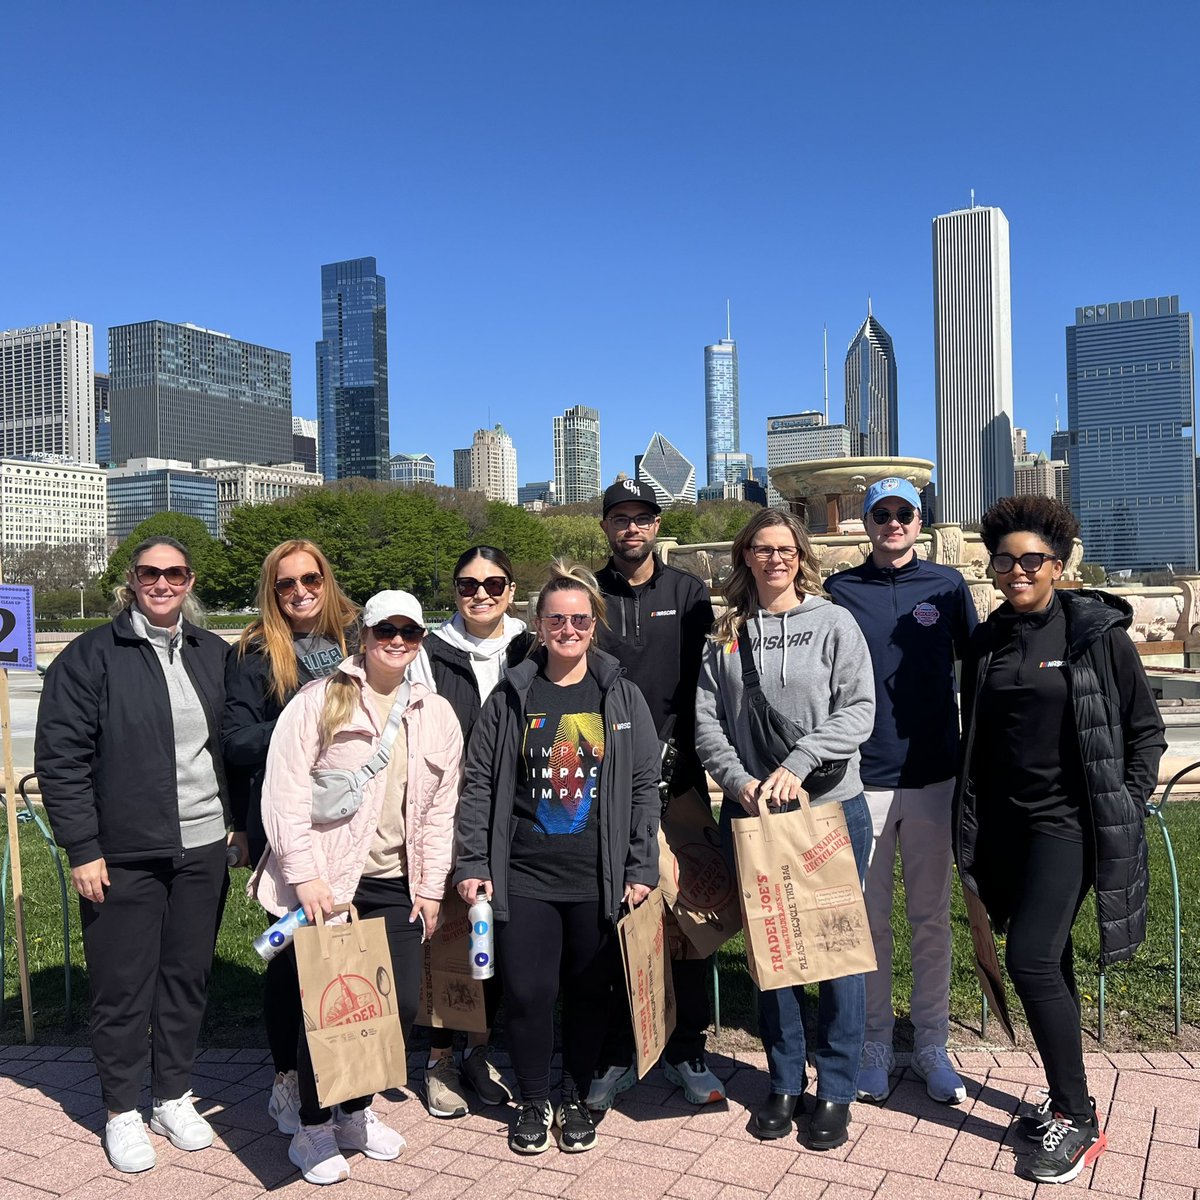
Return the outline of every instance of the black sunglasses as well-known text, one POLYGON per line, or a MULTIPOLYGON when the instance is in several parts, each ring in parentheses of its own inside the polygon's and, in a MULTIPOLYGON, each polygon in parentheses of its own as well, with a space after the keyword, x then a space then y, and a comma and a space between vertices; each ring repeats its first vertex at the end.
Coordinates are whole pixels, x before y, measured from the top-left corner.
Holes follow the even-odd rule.
POLYGON ((192 576, 192 571, 184 566, 157 567, 149 565, 137 565, 133 572, 138 583, 145 585, 154 584, 161 576, 169 585, 178 587, 186 584, 192 576))
POLYGON ((998 553, 990 556, 990 565, 996 574, 1006 574, 1012 572, 1018 564, 1024 572, 1031 575, 1038 573, 1045 561, 1056 561, 1058 556, 1051 554, 1031 552, 1018 556, 1005 553, 998 553))
POLYGON ((461 576, 456 578, 454 582, 458 595, 464 598, 469 598, 475 596, 481 586, 489 597, 498 598, 510 587, 510 582, 505 576, 492 576, 479 580, 466 576, 461 576))
POLYGON ((916 512, 912 507, 900 507, 893 511, 881 506, 872 509, 870 514, 873 521, 877 526, 885 526, 895 518, 902 526, 908 526, 914 519, 916 512))
POLYGON ((297 577, 287 577, 276 580, 273 586, 277 596, 286 596, 295 591, 298 584, 302 584, 308 592, 312 592, 320 589, 323 585, 323 575, 318 572, 310 572, 297 577))
POLYGON ((398 626, 385 620, 371 627, 374 636, 379 640, 384 642, 391 641, 398 635, 406 642, 411 644, 420 642, 426 634, 426 629, 414 623, 398 626))

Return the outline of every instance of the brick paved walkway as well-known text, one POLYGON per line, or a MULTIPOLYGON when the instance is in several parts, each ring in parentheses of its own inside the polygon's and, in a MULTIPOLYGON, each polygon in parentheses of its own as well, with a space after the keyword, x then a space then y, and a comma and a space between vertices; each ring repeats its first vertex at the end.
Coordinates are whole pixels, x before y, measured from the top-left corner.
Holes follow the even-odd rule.
MULTIPOLYGON (((533 1161, 515 1157, 506 1147, 507 1113, 491 1108, 454 1122, 432 1120, 415 1097, 379 1098, 376 1109, 407 1136, 408 1148, 394 1164, 351 1156, 352 1180, 331 1193, 340 1200, 564 1197, 568 1200, 759 1200, 990 1200, 1005 1197, 1028 1200, 1057 1190, 1022 1178, 1007 1132, 1012 1114, 1043 1080, 1034 1060, 1022 1052, 963 1052, 956 1056, 968 1084, 968 1101, 955 1109, 932 1104, 910 1070, 899 1074, 886 1107, 854 1106, 850 1143, 826 1155, 806 1151, 794 1137, 764 1144, 747 1133, 748 1111, 764 1093, 766 1080, 762 1053, 709 1060, 727 1081, 730 1103, 697 1111, 655 1071, 600 1122, 600 1143, 592 1153, 570 1156, 554 1149, 533 1161)), ((140 1176, 122 1176, 110 1168, 98 1142, 104 1116, 87 1048, 0 1047, 0 1200, 50 1197, 250 1200, 261 1195, 313 1196, 286 1158, 287 1143, 264 1113, 271 1072, 263 1051, 206 1051, 199 1062, 193 1086, 219 1135, 215 1148, 187 1155, 152 1134, 159 1166, 140 1176)), ((1089 1079, 1113 1147, 1070 1188, 1144 1200, 1200 1200, 1200 1054, 1088 1054, 1089 1079)))

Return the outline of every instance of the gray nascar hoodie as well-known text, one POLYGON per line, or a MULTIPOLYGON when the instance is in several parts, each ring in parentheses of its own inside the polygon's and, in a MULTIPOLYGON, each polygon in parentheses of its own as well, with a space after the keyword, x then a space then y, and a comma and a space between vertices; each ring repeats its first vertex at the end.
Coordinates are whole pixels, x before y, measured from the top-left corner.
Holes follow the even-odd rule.
MULTIPOLYGON (((859 771, 859 746, 872 734, 875 705, 873 677, 868 647, 857 623, 849 613, 821 596, 809 596, 785 613, 761 611, 751 617, 738 636, 750 638, 764 693, 772 706, 806 730, 783 765, 802 779, 822 760, 849 759, 845 779, 818 801, 843 801, 863 791, 859 771)), ((736 801, 744 785, 751 779, 764 780, 772 768, 758 760, 752 741, 737 642, 722 645, 710 640, 706 646, 697 692, 697 750, 705 766, 729 799, 736 801)))

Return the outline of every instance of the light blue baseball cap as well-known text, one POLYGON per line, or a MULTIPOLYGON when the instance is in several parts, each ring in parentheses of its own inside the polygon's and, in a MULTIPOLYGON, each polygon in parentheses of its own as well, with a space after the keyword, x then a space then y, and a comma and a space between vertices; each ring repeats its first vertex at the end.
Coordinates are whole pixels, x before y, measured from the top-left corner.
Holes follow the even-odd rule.
POLYGON ((876 481, 865 492, 863 511, 864 516, 883 500, 893 497, 901 499, 912 505, 918 514, 922 511, 921 498, 912 483, 905 479, 893 476, 876 481))

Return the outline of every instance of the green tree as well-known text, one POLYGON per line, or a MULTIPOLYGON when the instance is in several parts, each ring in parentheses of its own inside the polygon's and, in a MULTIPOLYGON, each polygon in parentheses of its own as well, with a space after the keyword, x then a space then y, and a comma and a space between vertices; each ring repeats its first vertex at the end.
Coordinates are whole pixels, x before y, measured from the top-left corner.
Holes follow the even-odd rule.
POLYGON ((596 569, 608 559, 610 552, 609 544, 597 516, 578 514, 573 515, 554 512, 540 518, 549 536, 552 556, 569 558, 596 569))
POLYGON ((190 555, 196 577, 196 593, 205 605, 219 604, 225 585, 225 547, 209 533, 207 526, 200 519, 182 514, 169 512, 154 515, 139 524, 122 542, 110 558, 107 568, 100 578, 100 588, 106 595, 125 580, 134 547, 146 538, 158 536, 172 537, 186 547, 190 555))
POLYGON ((660 527, 660 536, 676 538, 680 544, 690 544, 700 540, 697 534, 698 526, 698 518, 695 506, 689 505, 676 505, 663 512, 660 527))
POLYGON ((521 508, 498 502, 488 504, 488 524, 477 539, 480 543, 493 545, 505 552, 513 562, 537 562, 546 565, 552 556, 552 542, 543 520, 521 508))

